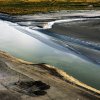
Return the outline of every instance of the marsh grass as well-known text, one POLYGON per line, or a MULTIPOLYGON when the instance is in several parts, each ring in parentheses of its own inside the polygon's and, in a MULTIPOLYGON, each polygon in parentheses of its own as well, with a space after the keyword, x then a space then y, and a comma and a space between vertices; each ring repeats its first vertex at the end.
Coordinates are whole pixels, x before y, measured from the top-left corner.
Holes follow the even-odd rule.
POLYGON ((65 2, 52 2, 54 3, 47 1, 49 2, 26 2, 16 1, 14 2, 0 2, 0 12, 2 13, 6 13, 14 15, 19 14, 32 14, 41 12, 44 13, 52 11, 67 10, 78 10, 93 9, 98 8, 99 10, 100 4, 100 3, 81 3, 65 2), (94 8, 88 8, 88 5, 93 5, 94 8))

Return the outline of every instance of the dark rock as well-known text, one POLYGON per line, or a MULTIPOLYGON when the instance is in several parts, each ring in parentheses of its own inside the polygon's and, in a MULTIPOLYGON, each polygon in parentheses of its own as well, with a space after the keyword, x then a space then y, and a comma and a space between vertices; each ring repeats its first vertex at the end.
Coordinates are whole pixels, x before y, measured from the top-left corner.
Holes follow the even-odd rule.
POLYGON ((46 91, 38 90, 39 91, 34 91, 34 94, 38 96, 39 96, 47 94, 47 92, 46 91))
POLYGON ((39 89, 41 90, 45 90, 50 89, 50 86, 48 85, 44 85, 46 86, 40 86, 39 89))
POLYGON ((45 83, 44 83, 40 81, 35 81, 34 84, 36 86, 41 90, 45 90, 50 89, 50 86, 45 83))
POLYGON ((36 81, 35 80, 34 85, 39 86, 45 86, 47 84, 42 82, 42 81, 36 81))

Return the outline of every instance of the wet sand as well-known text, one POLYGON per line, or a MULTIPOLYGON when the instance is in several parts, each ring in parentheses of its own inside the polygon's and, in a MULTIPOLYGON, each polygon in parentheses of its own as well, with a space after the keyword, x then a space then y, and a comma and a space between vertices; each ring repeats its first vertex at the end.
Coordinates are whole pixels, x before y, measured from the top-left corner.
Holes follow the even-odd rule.
MULTIPOLYGON (((98 89, 100 89, 99 82, 100 84, 100 79, 98 78, 99 74, 100 54, 98 45, 98 51, 91 47, 91 48, 87 45, 86 47, 82 45, 76 43, 75 45, 74 41, 71 41, 71 42, 58 39, 58 40, 51 39, 51 41, 42 39, 41 41, 46 44, 52 47, 56 48, 56 52, 59 48, 54 45, 51 44, 51 42, 55 42, 52 44, 57 43, 55 44, 62 46, 60 47, 64 46, 63 50, 64 50, 66 49, 66 44, 70 47, 67 47, 68 48, 70 49, 72 53, 76 54, 84 60, 90 63, 92 63, 88 65, 83 63, 76 65, 76 63, 74 62, 72 63, 71 68, 77 67, 77 69, 73 71, 72 69, 71 72, 66 70, 68 65, 70 65, 68 61, 67 63, 67 59, 69 61, 70 58, 69 58, 67 54, 66 59, 64 57, 64 61, 65 61, 62 65, 62 59, 61 56, 55 59, 54 55, 51 57, 51 56, 53 52, 49 53, 51 58, 48 58, 50 57, 44 54, 46 53, 40 53, 41 51, 45 51, 44 50, 44 48, 40 51, 36 50, 38 53, 36 52, 35 54, 34 48, 33 48, 32 53, 33 54, 29 54, 32 52, 24 53, 23 51, 28 51, 27 46, 25 42, 24 46, 18 46, 23 48, 18 51, 21 51, 22 50, 22 52, 23 53, 16 52, 15 56, 20 57, 24 59, 26 59, 33 62, 33 58, 35 63, 35 61, 40 62, 44 62, 49 64, 56 64, 54 65, 60 68, 62 68, 62 66, 63 64, 63 71, 64 69, 67 73, 68 72, 73 76, 85 83, 98 89), (40 60, 37 61, 36 59, 37 55, 35 58, 34 55, 37 53, 38 56, 39 59, 40 57, 40 60), (79 69, 79 72, 82 67, 82 73, 75 74, 78 72, 79 69), (95 81, 95 85, 92 81, 94 77, 95 81), (20 54, 24 55, 22 56, 20 56, 20 54), (85 73, 84 75, 84 72, 87 72, 87 74, 85 73), (94 64, 98 64, 99 65, 94 65, 94 64), (95 73, 93 76, 92 73, 95 73), (45 57, 43 58, 41 59, 41 57, 45 57), (57 63, 59 60, 59 64, 57 63), (78 68, 79 66, 80 68, 80 69, 78 68), (86 77, 89 76, 89 78, 86 77), (25 48, 23 47, 26 46, 25 48), (42 56, 40 55, 43 54, 42 56), (88 71, 89 69, 89 73, 88 71), (82 74, 82 78, 81 76, 82 74), (27 58, 24 58, 25 57, 27 58), (52 60, 53 59, 55 60, 52 60), (61 63, 60 61, 61 60, 61 63), (86 71, 83 71, 84 70, 86 71), (90 71, 91 70, 93 71, 90 71)), ((46 32, 48 32, 48 30, 52 35, 53 33, 54 32, 50 32, 52 30, 56 32, 55 33, 58 33, 58 35, 63 35, 63 37, 66 31, 66 36, 75 37, 79 39, 83 39, 87 40, 88 41, 92 41, 92 38, 93 40, 94 38, 93 42, 95 43, 97 42, 99 45, 99 37, 98 33, 96 34, 98 38, 97 41, 95 36, 95 38, 93 37, 96 35, 92 34, 92 36, 87 30, 89 30, 90 31, 93 33, 92 29, 93 30, 95 30, 94 32, 95 34, 96 29, 100 30, 99 29, 99 21, 96 19, 95 21, 94 18, 92 18, 87 21, 68 22, 66 23, 58 23, 54 25, 53 24, 53 28, 54 29, 50 29, 46 30, 42 28, 41 30, 44 31, 42 30, 46 31, 41 34, 41 36, 44 34, 49 35, 45 33, 46 32), (87 34, 83 32, 85 30, 86 33, 87 31, 87 34), (59 28, 55 28, 54 26, 56 26, 59 28), (86 26, 86 30, 84 29, 86 26), (82 28, 77 28, 80 27, 82 28), (56 31, 54 30, 56 29, 56 31), (77 32, 74 32, 75 31, 77 32), (80 33, 81 32, 83 33, 80 33)), ((26 21, 23 26, 25 25, 25 26, 29 27, 33 25, 34 25, 34 21, 36 17, 36 15, 35 16, 26 15, 24 16, 17 17, 14 19, 20 18, 21 20, 17 19, 20 21, 18 22, 14 21, 19 24, 23 22, 20 22, 22 19, 26 21)), ((31 34, 27 31, 26 31, 19 29, 19 31, 21 31, 28 35, 32 37, 40 40, 42 38, 37 36, 40 34, 33 29, 32 32, 34 31, 35 34, 31 34)), ((45 20, 45 17, 49 15, 45 15, 45 14, 41 16, 41 15, 42 14, 38 15, 37 20, 41 22, 42 19, 41 19, 42 17, 44 18, 43 20, 45 20)), ((35 45, 37 41, 33 42, 32 47, 28 47, 29 49, 33 47, 33 45, 35 45)), ((11 37, 12 36, 14 36, 15 38, 14 32, 13 30, 11 37)), ((5 37, 8 32, 7 30, 5 35, 5 37)), ((74 59, 74 61, 79 61, 76 59, 74 59)), ((16 48, 15 44, 13 44, 15 48, 16 48)), ((17 35, 19 40, 19 38, 20 36, 17 35)), ((37 23, 37 21, 36 20, 36 23, 39 24, 41 23, 37 23)), ((38 47, 40 46, 37 43, 38 47)), ((72 58, 70 61, 72 61, 73 57, 72 58)), ((14 24, 10 24, 11 26, 14 24)), ((16 27, 16 23, 14 26, 16 27)), ((20 44, 21 44, 20 40, 19 43, 20 44)), ((68 52, 67 50, 65 53, 68 52)), ((58 15, 60 13, 59 11, 58 15)), ((10 31, 9 34, 11 34, 10 31)), ((66 15, 65 18, 66 20, 66 15)), ((9 39, 8 36, 7 38, 9 39)), ((84 42, 87 43, 86 41, 84 42)), ((10 42, 13 43, 15 42, 10 42)), ((11 46, 10 49, 12 48, 11 46)), ((14 56, 14 51, 13 54, 14 56)), ((62 17, 64 17, 63 15, 62 17)), ((74 15, 73 17, 75 17, 74 15)), ((37 31, 39 31, 38 29, 37 31)), ((6 40, 5 38, 4 40, 6 40)), ((71 40, 73 40, 72 38, 71 40)), ((6 43, 8 43, 7 41, 6 43)), ((30 42, 29 44, 31 44, 30 42)), ((47 49, 46 51, 48 51, 47 49)), ((18 31, 17 32, 18 34, 18 31)), ((22 38, 21 39, 22 41, 22 38)), ((2 42, 1 43, 2 45, 2 42)), ((63 49, 60 49, 61 50, 63 49)))
MULTIPOLYGON (((68 99, 73 100, 77 99, 90 100, 99 100, 100 96, 100 91, 99 91, 88 86, 82 83, 71 76, 70 76, 64 72, 52 66, 45 64, 34 64, 27 62, 21 60, 13 57, 8 54, 5 52, 0 51, 0 98, 2 98, 2 100, 12 100, 12 98, 15 100, 35 100, 64 100, 68 99), (48 93, 41 96, 27 94, 28 91, 26 89, 26 92, 23 92, 23 88, 20 88, 16 86, 14 86, 14 83, 20 81, 20 82, 23 81, 23 82, 28 81, 35 82, 33 81, 38 81, 38 80, 45 83, 46 84, 47 84, 51 87, 47 90, 45 91, 48 93), (1 72, 3 72, 3 76, 2 74, 1 72)), ((34 92, 34 89, 36 89, 36 87, 32 87, 34 92)))
POLYGON ((50 32, 54 32, 55 33, 69 36, 81 39, 94 42, 99 43, 100 43, 100 19, 88 19, 90 20, 85 20, 81 21, 77 22, 79 21, 76 22, 62 23, 57 24, 59 23, 53 25, 52 29, 47 30, 50 32))
MULTIPOLYGON (((88 21, 85 21, 83 22, 83 21, 80 21, 80 22, 73 22, 70 24, 70 23, 60 23, 59 24, 58 23, 53 25, 53 28, 52 29, 48 29, 44 31, 51 32, 51 33, 53 32, 61 35, 66 35, 66 36, 74 37, 79 39, 82 39, 87 41, 91 41, 95 43, 97 43, 100 44, 100 36, 99 33, 100 33, 100 29, 99 30, 100 22, 99 22, 99 19, 96 19, 96 20, 88 20, 88 21), (76 24, 77 23, 77 24, 76 24)), ((69 90, 72 89, 73 90, 73 88, 71 88, 69 89, 69 85, 65 83, 64 83, 64 86, 61 85, 62 84, 62 81, 59 81, 59 82, 57 81, 56 82, 58 82, 57 84, 59 84, 59 85, 57 85, 57 87, 56 90, 53 88, 54 90, 50 91, 51 94, 50 93, 52 99, 55 99, 56 98, 58 100, 58 97, 57 96, 58 96, 58 94, 62 94, 59 96, 60 100, 66 100, 66 98, 71 99, 73 100, 73 96, 74 98, 76 97, 76 99, 81 99, 81 98, 84 98, 85 100, 92 100, 93 99, 93 100, 96 100, 96 99, 98 100, 98 98, 95 98, 95 97, 91 96, 91 93, 94 93, 93 91, 90 93, 90 94, 87 94, 87 92, 84 94, 84 92, 81 91, 83 94, 80 93, 80 91, 78 91, 75 89, 75 91, 74 92, 75 92, 75 94, 74 93, 72 93, 73 91, 69 90), (54 92, 54 90, 55 90, 56 93, 56 90, 59 90, 59 88, 62 90, 60 92, 58 91, 57 94, 52 94, 52 92, 54 92), (66 96, 66 93, 68 93, 68 95, 66 96), (64 95, 62 95, 65 92, 65 94, 64 95), (76 93, 77 91, 79 94, 76 93), (82 97, 80 97, 80 95, 81 95, 82 97), (80 98, 77 98, 79 96, 80 98), (64 91, 63 89, 65 89, 64 91), (69 91, 71 92, 69 93, 69 91), (68 95, 70 95, 70 97, 68 95), (60 87, 59 86, 60 85, 60 87), (66 87, 66 89, 65 88, 66 87), (66 92, 66 91, 68 91, 66 92), (81 94, 79 95, 79 94, 81 94), (55 97, 53 98, 53 97, 55 97), (85 97, 84 96, 85 96, 85 97), (56 97, 57 97, 57 98, 56 97)), ((88 56, 90 60, 91 57, 92 61, 96 62, 96 63, 99 62, 100 59, 100 53, 99 50, 97 51, 93 49, 90 49, 90 48, 89 49, 85 47, 83 47, 78 45, 74 45, 73 43, 71 44, 71 43, 69 43, 71 46, 74 47, 76 50, 81 51, 82 54, 88 56)), ((50 84, 48 85, 55 87, 55 85, 54 84, 52 84, 52 82, 55 83, 55 81, 53 79, 55 79, 55 77, 52 78, 50 77, 50 79, 48 78, 47 80, 44 74, 43 74, 44 73, 44 69, 42 70, 42 75, 39 73, 37 74, 37 72, 35 73, 35 77, 33 77, 34 76, 34 74, 31 76, 31 78, 33 78, 34 81, 35 79, 37 80, 37 79, 41 79, 40 74, 42 76, 43 79, 42 79, 42 81, 48 82, 49 80, 50 84), (44 75, 44 76, 42 76, 42 75, 44 75), (53 80, 53 81, 51 81, 51 80, 53 80), (52 79, 50 80, 50 79, 52 79), (44 77, 44 78, 43 77, 44 77), (46 79, 46 80, 45 79, 46 79)), ((19 69, 17 69, 17 71, 20 71, 21 68, 23 67, 26 67, 25 71, 24 68, 21 73, 24 72, 26 76, 26 72, 29 77, 30 80, 30 72, 31 70, 29 70, 29 71, 27 70, 29 68, 31 69, 30 67, 27 68, 26 65, 25 66, 23 65, 23 66, 20 66, 20 64, 17 65, 17 63, 13 65, 13 69, 15 66, 17 66, 15 69, 18 67, 19 67, 19 69), (22 67, 20 68, 20 67, 22 67), (24 71, 23 70, 24 70, 24 71), (26 70, 27 70, 27 71, 26 70), (27 72, 28 71, 28 72, 27 72)), ((18 75, 16 76, 16 75, 14 77, 17 77, 15 78, 16 80, 15 81, 18 80, 18 75)), ((69 82, 67 79, 68 83, 75 84, 77 83, 69 82)), ((43 100, 45 100, 44 98, 46 98, 46 100, 47 100, 48 97, 43 97, 43 100)), ((41 21, 42 19, 41 19, 41 16, 39 17, 41 20, 38 19, 37 20, 41 21)), ((32 20, 29 21, 35 21, 33 20, 33 16, 31 17, 32 18, 32 20)), ((40 72, 41 69, 35 69, 38 70, 40 72)), ((11 80, 11 84, 13 81, 12 79, 14 79, 12 78, 11 80)), ((86 89, 86 86, 84 86, 82 85, 83 87, 85 87, 86 90, 88 90, 86 89)), ((12 75, 9 76, 9 80, 12 75)), ((99 88, 99 82, 97 82, 99 88)), ((40 99, 41 100, 40 98, 35 98, 39 100, 40 99)), ((11 72, 13 72, 12 70, 10 73, 9 71, 6 71, 9 72, 10 74, 11 72)), ((26 20, 29 16, 27 16, 27 18, 25 19, 26 20)), ((29 99, 30 100, 30 99, 34 99, 29 97, 30 99, 29 99)), ((44 20, 45 20, 45 16, 44 16, 44 20)), ((1 83, 1 87, 3 87, 1 83)), ((5 62, 6 60, 2 61, 5 62)), ((12 65, 11 63, 10 65, 12 65)), ((33 66, 31 66, 32 68, 33 66)), ((5 73, 5 71, 3 71, 5 73)), ((51 73, 51 71, 49 73, 51 73)), ((8 73, 6 75, 8 75, 8 73)), ((13 61, 12 59, 11 60, 13 61)), ((8 70, 8 69, 5 69, 8 70)), ((6 80, 3 80, 6 81, 6 80)), ((70 85, 73 86, 73 85, 70 85)), ((80 86, 78 87, 79 88, 80 86)), ((50 98, 48 99, 49 100, 50 98)), ((22 18, 23 19, 23 17, 22 18)), ((3 59, 5 59, 3 58, 3 59)), ((9 63, 7 62, 7 63, 9 63)), ((36 66, 37 67, 37 65, 36 66)), ((42 66, 43 67, 43 65, 42 66)), ((52 72, 54 74, 54 73, 52 72)), ((47 75, 49 75, 47 74, 47 75)), ((52 75, 50 74, 50 75, 52 75)), ((57 74, 57 75, 59 75, 57 74)), ((6 76, 4 75, 4 76, 6 76)), ((79 83, 80 84, 80 82, 79 83)), ((4 87, 4 88, 6 88, 4 87)), ((36 16, 35 16, 36 17, 36 16)), ((19 17, 20 18, 20 17, 19 17)), ((23 25, 24 26, 24 25, 23 25)), ((40 65, 39 65, 40 66, 40 65)), ((10 66, 9 66, 10 67, 10 66)), ((2 69, 1 69, 2 70, 2 69)), ((32 69, 33 70, 33 69, 32 69)), ((49 69, 50 70, 50 69, 49 69)), ((47 71, 47 70, 46 71, 47 71)), ((15 73, 15 72, 14 72, 15 73)), ((33 72, 32 72, 33 73, 33 72)), ((1 75, 2 76, 2 75, 1 75)), ((23 76, 24 77, 24 76, 23 76)), ((86 80, 86 79, 85 79, 86 80)), ((84 82, 85 83, 85 82, 84 82)))

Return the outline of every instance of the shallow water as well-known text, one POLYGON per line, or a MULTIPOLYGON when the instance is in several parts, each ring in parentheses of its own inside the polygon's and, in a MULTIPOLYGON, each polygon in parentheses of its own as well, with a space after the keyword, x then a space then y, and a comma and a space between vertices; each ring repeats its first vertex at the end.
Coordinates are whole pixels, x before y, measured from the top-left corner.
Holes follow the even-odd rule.
POLYGON ((25 60, 30 61, 34 63, 47 63, 64 70, 65 71, 76 78, 85 83, 89 85, 98 89, 100 89, 100 85, 99 87, 100 81, 100 77, 99 79, 100 73, 100 63, 99 65, 100 58, 99 60, 100 51, 93 48, 91 49, 90 47, 84 46, 81 44, 75 43, 72 41, 66 41, 68 40, 67 38, 64 40, 63 36, 57 35, 53 34, 55 35, 46 34, 45 31, 35 30, 33 30, 27 27, 21 26, 18 25, 7 21, 4 21, 0 20, 0 50, 3 50, 10 53, 12 55, 25 60), (95 59, 96 57, 97 55, 97 59, 95 59), (62 41, 63 40, 65 41, 62 41))

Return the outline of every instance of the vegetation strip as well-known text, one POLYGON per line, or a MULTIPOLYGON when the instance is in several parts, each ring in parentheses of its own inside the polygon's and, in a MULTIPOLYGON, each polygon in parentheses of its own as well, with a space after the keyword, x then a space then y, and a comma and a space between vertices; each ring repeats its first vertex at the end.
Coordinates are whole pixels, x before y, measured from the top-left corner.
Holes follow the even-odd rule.
POLYGON ((93 3, 89 2, 88 3, 86 2, 68 2, 68 1, 66 2, 50 1, 34 2, 27 2, 18 0, 6 1, 6 0, 4 1, 0 0, 0 12, 2 13, 6 13, 14 15, 21 14, 32 14, 41 12, 44 13, 53 11, 68 10, 83 10, 94 9, 98 9, 99 11, 100 7, 100 3, 98 2, 91 2, 93 3))

